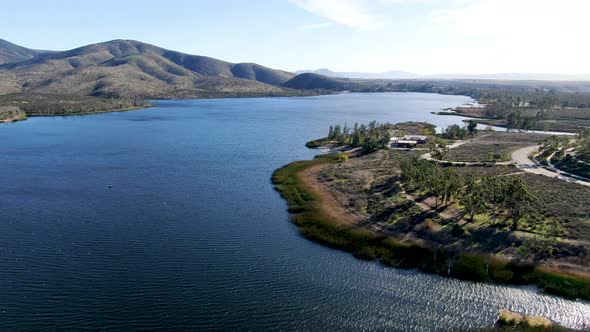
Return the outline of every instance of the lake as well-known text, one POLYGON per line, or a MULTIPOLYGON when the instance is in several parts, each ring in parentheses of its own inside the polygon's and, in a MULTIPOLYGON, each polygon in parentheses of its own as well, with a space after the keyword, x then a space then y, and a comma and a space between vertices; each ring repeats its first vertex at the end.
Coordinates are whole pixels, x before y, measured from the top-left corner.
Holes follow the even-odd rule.
POLYGON ((470 101, 468 97, 410 93, 358 94, 353 93, 318 97, 156 101, 156 107, 137 111, 83 116, 38 118, 0 126, 0 139, 3 143, 0 172, 0 330, 87 329, 151 329, 332 330, 337 329, 422 331, 492 326, 500 308, 547 316, 569 327, 590 328, 590 304, 541 294, 532 288, 479 284, 386 267, 377 263, 358 260, 346 253, 320 246, 302 237, 289 219, 285 203, 274 190, 269 178, 275 169, 294 160, 313 158, 315 152, 304 147, 306 141, 326 135, 330 124, 377 121, 428 121, 443 127, 462 120, 457 117, 433 115, 429 113, 470 101))

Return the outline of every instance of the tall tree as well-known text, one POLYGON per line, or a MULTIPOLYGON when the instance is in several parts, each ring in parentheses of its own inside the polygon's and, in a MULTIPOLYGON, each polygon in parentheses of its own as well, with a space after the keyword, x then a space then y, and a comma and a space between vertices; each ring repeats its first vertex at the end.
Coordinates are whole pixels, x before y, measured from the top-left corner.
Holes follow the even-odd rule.
POLYGON ((460 200, 462 205, 464 206, 470 217, 470 221, 473 222, 474 220, 474 216, 478 213, 484 211, 485 206, 484 191, 482 187, 482 182, 474 176, 471 176, 466 179, 464 188, 461 192, 460 200))
POLYGON ((485 204, 488 205, 492 213, 492 223, 495 224, 499 212, 504 202, 505 198, 504 194, 505 190, 505 179, 497 176, 486 176, 481 179, 481 194, 485 204))
POLYGON ((511 226, 513 230, 517 230, 519 221, 523 218, 527 211, 527 209, 534 198, 532 193, 522 178, 516 176, 512 176, 504 188, 504 202, 505 208, 509 211, 509 215, 513 222, 511 226))
POLYGON ((467 129, 468 133, 470 136, 474 136, 475 135, 477 131, 476 126, 477 128, 477 122, 474 120, 469 120, 467 125, 467 129))

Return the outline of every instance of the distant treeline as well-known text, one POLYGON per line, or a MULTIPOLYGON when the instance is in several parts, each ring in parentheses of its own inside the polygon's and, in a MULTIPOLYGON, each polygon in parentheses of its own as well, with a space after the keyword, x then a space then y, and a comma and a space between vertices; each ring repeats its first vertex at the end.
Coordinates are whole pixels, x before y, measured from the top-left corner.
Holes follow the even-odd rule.
POLYGON ((8 94, 6 95, 0 95, 0 107, 13 107, 21 110, 30 116, 70 115, 81 114, 87 114, 122 110, 149 106, 149 101, 139 98, 104 98, 85 96, 57 95, 49 94, 8 94))
POLYGON ((520 85, 516 82, 511 85, 472 83, 458 81, 454 82, 435 81, 429 82, 403 82, 367 81, 358 83, 350 90, 356 92, 412 92, 433 93, 453 95, 464 95, 469 96, 479 101, 486 102, 498 100, 519 100, 533 108, 544 108, 548 103, 555 106, 566 107, 590 108, 590 92, 559 91, 555 88, 549 89, 536 87, 523 84, 520 85))

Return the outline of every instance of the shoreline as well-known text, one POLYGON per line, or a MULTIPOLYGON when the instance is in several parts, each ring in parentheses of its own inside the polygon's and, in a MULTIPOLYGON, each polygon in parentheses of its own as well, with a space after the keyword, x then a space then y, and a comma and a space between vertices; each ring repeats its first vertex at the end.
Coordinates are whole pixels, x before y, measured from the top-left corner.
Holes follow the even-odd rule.
POLYGON ((0 120, 0 123, 6 124, 18 122, 27 120, 28 118, 28 116, 24 115, 26 116, 19 116, 14 118, 4 119, 0 120))
POLYGON ((78 116, 95 115, 100 114, 121 112, 125 112, 143 109, 153 107, 154 105, 150 103, 149 105, 141 106, 137 106, 119 109, 110 110, 106 111, 100 111, 84 113, 59 114, 53 115, 30 115, 26 114, 24 118, 5 119, 0 121, 1 124, 8 124, 12 123, 25 121, 31 118, 46 117, 63 117, 78 116))
POLYGON ((339 214, 351 213, 334 198, 328 199, 321 191, 335 195, 329 188, 312 179, 315 170, 337 163, 336 157, 324 155, 311 160, 293 162, 278 169, 273 173, 272 182, 276 189, 287 202, 289 211, 292 215, 292 220, 298 227, 300 232, 308 239, 326 246, 352 253, 356 258, 377 261, 389 267, 417 269, 422 272, 471 281, 517 285, 533 285, 546 293, 572 299, 590 300, 590 276, 582 272, 570 271, 557 271, 551 268, 529 263, 522 264, 500 256, 468 251, 448 251, 431 246, 428 242, 396 238, 373 231, 362 226, 362 219, 351 219, 358 221, 353 223, 336 219, 339 214), (448 257, 454 257, 450 263, 448 257))
POLYGON ((92 115, 110 113, 125 112, 139 110, 154 107, 155 105, 151 103, 150 104, 142 106, 136 106, 124 108, 110 110, 90 112, 80 113, 61 114, 49 115, 37 115, 39 114, 31 115, 26 115, 30 118, 45 117, 62 117, 79 116, 92 115))
MULTIPOLYGON (((139 106, 134 106, 109 110, 105 110, 89 112, 79 112, 60 114, 26 114, 25 118, 21 119, 12 119, 0 120, 0 123, 11 123, 19 121, 23 121, 28 118, 39 117, 59 117, 80 116, 101 114, 110 113, 134 111, 158 106, 153 102, 149 102, 145 105, 139 106)), ((283 95, 241 95, 235 96, 231 95, 223 96, 209 96, 185 98, 171 98, 151 99, 151 101, 177 101, 188 100, 211 99, 215 99, 254 98, 275 98, 298 97, 306 97, 324 95, 330 95, 330 93, 317 93, 313 94, 300 95, 291 95, 287 94, 283 95)))
MULTIPOLYGON (((326 90, 319 91, 305 90, 302 94, 256 95, 242 94, 244 95, 233 95, 217 96, 213 95, 209 96, 192 97, 184 98, 162 98, 150 99, 152 102, 144 106, 137 106, 119 109, 90 112, 85 112, 62 114, 50 114, 46 115, 42 114, 26 114, 28 118, 38 117, 71 116, 79 116, 100 114, 131 111, 154 107, 157 107, 157 101, 173 101, 196 100, 208 100, 239 99, 262 98, 300 98, 336 95, 349 92, 342 92, 326 90), (309 93, 304 92, 309 91, 309 93)), ((449 95, 444 93, 434 92, 388 91, 383 92, 366 91, 368 92, 352 92, 355 93, 367 94, 388 93, 420 93, 444 95, 449 95)), ((9 121, 0 120, 0 123, 10 123, 27 119, 9 121)), ((461 96, 470 98, 475 100, 472 96, 457 94, 452 94, 455 96, 461 96)))

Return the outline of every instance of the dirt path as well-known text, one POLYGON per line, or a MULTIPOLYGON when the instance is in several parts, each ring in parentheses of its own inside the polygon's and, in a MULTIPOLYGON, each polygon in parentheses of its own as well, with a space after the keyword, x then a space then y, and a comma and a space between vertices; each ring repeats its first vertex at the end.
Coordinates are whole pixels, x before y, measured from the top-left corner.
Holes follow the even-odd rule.
POLYGON ((320 164, 309 168, 300 173, 299 176, 301 180, 305 185, 321 202, 322 211, 335 220, 337 220, 341 223, 349 225, 357 225, 367 218, 363 216, 345 208, 349 200, 342 194, 339 194, 333 191, 329 190, 328 186, 320 182, 317 177, 318 172, 330 165, 320 164))

